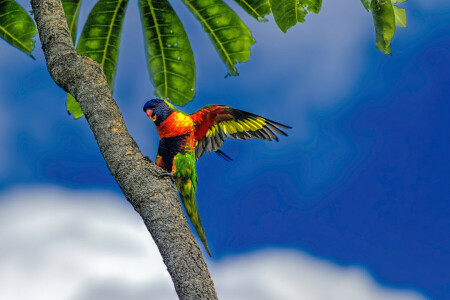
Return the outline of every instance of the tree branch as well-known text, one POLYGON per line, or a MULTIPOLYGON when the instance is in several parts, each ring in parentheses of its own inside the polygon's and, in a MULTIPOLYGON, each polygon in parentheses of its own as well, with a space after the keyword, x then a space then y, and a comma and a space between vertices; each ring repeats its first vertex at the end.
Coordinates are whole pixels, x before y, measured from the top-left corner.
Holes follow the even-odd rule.
POLYGON ((74 96, 79 102, 109 169, 128 200, 140 215, 156 243, 174 283, 176 291, 180 299, 217 299, 213 283, 199 247, 195 241, 182 210, 176 189, 168 178, 164 179, 160 176, 162 169, 145 159, 135 142, 129 134, 117 105, 110 92, 101 66, 91 59, 80 55, 75 51, 60 0, 31 0, 32 7, 49 73, 53 79, 60 87, 74 96))

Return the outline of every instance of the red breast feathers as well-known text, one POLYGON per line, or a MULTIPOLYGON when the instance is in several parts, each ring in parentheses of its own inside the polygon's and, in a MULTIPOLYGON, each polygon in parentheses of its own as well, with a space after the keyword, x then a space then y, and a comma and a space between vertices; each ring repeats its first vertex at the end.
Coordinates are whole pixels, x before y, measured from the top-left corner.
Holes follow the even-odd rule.
POLYGON ((192 131, 193 127, 193 121, 190 116, 183 114, 185 113, 175 111, 166 118, 157 128, 160 139, 169 137, 173 137, 183 135, 192 131))

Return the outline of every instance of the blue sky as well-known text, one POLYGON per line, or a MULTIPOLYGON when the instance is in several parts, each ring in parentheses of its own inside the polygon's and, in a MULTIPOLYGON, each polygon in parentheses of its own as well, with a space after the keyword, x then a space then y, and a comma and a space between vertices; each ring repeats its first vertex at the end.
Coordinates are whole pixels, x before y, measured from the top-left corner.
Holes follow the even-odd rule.
MULTIPOLYGON (((346 0, 339 3, 324 3, 320 15, 308 14, 306 23, 297 25, 284 35, 277 29, 271 16, 268 23, 259 23, 245 16, 237 5, 229 3, 244 19, 252 31, 256 42, 249 62, 238 65, 240 76, 225 79, 226 69, 198 23, 181 4, 172 3, 189 32, 197 66, 197 90, 195 99, 183 109, 191 112, 206 104, 220 103, 253 112, 292 126, 288 138, 281 138, 279 143, 227 141, 223 149, 235 161, 228 163, 213 155, 207 155, 197 163, 199 176, 198 203, 206 234, 215 263, 264 249, 291 249, 344 267, 356 266, 370 273, 376 281, 385 286, 413 289, 432 299, 450 299, 450 254, 449 152, 450 44, 450 5, 445 1, 413 1, 401 5, 407 9, 408 29, 398 28, 392 43, 393 56, 384 55, 375 49, 372 19, 359 2, 346 0)), ((0 194, 15 188, 25 189, 30 186, 60 186, 72 190, 121 193, 106 167, 85 120, 75 121, 65 113, 65 94, 49 79, 39 42, 33 53, 36 62, 0 40, 0 135, 3 145, 0 149, 0 194)), ((157 131, 140 108, 154 95, 145 64, 142 36, 136 3, 130 2, 125 21, 114 96, 124 116, 128 129, 144 153, 153 159, 157 149, 157 131)), ((87 1, 79 17, 82 25, 94 3, 87 1)))

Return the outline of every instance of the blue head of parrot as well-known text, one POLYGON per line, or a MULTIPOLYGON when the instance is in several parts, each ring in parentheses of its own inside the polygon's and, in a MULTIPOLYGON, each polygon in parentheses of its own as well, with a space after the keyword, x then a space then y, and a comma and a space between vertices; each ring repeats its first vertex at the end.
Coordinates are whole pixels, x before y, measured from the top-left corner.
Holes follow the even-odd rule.
POLYGON ((159 126, 160 123, 167 119, 167 118, 173 111, 169 105, 164 100, 155 98, 157 99, 152 99, 146 102, 143 108, 143 110, 147 115, 147 116, 155 122, 155 125, 159 126))

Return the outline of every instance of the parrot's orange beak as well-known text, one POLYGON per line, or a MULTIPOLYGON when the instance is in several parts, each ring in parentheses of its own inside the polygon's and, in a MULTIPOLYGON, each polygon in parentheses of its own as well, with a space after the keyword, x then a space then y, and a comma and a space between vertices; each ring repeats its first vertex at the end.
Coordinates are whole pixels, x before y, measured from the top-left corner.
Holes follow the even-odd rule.
POLYGON ((156 120, 156 115, 151 109, 147 109, 146 112, 147 116, 154 121, 156 120))

